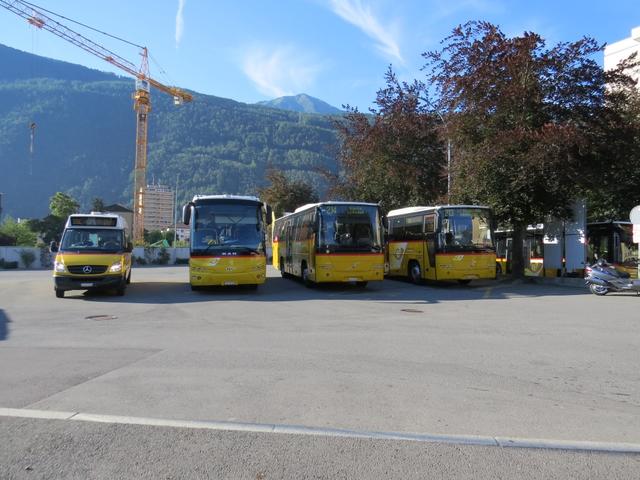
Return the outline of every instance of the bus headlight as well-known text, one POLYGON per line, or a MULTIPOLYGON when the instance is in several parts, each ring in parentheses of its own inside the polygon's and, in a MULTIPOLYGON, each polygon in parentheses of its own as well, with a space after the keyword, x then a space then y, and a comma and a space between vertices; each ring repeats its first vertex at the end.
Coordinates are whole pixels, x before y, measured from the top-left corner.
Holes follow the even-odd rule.
POLYGON ((118 263, 114 263, 109 269, 109 272, 112 273, 118 273, 122 271, 122 263, 120 262, 116 262, 118 263))
POLYGON ((64 273, 66 269, 64 263, 60 261, 55 261, 54 266, 54 271, 58 273, 64 273))

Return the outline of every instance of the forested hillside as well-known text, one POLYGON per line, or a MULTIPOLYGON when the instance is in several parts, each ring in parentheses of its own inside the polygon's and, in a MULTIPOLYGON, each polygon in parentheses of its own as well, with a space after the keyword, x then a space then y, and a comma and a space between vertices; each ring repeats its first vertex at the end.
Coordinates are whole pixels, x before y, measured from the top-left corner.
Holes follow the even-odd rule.
MULTIPOLYGON (((135 137, 135 116, 132 106, 133 81, 122 77, 32 55, 0 45, 0 192, 4 192, 4 213, 17 217, 39 217, 47 214, 49 197, 58 190, 68 192, 87 209, 93 197, 102 197, 106 203, 118 202, 130 205, 135 137), (34 151, 30 154, 30 126, 35 122, 34 151)), ((168 95, 152 91, 152 111, 149 127, 149 153, 148 180, 173 185, 179 182, 179 202, 184 201, 196 193, 255 194, 260 186, 265 185, 265 172, 270 167, 282 169, 292 178, 310 181, 320 192, 325 188, 318 168, 335 169, 336 135, 329 117, 291 112, 194 93, 193 103, 176 107, 168 95)))

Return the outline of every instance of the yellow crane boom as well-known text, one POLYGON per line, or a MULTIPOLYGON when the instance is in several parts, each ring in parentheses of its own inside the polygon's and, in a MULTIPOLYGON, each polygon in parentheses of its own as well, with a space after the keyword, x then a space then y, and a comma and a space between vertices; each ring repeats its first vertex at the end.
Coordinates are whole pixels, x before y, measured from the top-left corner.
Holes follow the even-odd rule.
MULTIPOLYGON (((175 105, 192 101, 192 95, 185 91, 176 87, 166 85, 150 77, 149 73, 147 48, 124 40, 118 39, 140 48, 142 60, 139 69, 131 62, 47 15, 54 13, 23 0, 0 0, 0 6, 25 19, 30 25, 47 31, 106 61, 136 78, 136 89, 133 96, 137 120, 136 125, 136 145, 134 175, 134 189, 133 200, 134 210, 132 231, 134 242, 139 243, 143 242, 144 226, 144 193, 146 186, 148 116, 151 109, 150 94, 150 86, 173 96, 175 105)), ((106 35, 113 36, 102 32, 106 35)))

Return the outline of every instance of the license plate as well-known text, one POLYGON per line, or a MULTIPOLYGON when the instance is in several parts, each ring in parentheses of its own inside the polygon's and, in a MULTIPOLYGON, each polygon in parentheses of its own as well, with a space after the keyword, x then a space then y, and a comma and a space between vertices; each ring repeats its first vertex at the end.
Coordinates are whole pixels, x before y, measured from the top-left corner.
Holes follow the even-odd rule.
POLYGON ((92 287, 95 285, 92 283, 81 283, 81 287, 92 287))
POLYGON ((237 284, 237 282, 233 282, 227 281, 222 284, 225 286, 236 286, 237 284))

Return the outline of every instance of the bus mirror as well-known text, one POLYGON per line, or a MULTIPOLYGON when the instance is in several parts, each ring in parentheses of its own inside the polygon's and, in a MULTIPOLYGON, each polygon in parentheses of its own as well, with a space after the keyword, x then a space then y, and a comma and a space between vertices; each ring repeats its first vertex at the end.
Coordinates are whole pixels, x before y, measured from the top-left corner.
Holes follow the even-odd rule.
POLYGON ((266 205, 266 223, 267 225, 271 225, 273 220, 273 211, 271 206, 270 205, 266 205))
POLYGON ((388 219, 387 217, 383 215, 381 218, 382 226, 386 229, 388 229, 388 219))
POLYGON ((182 213, 182 220, 183 224, 188 225, 189 225, 191 217, 191 208, 193 205, 194 204, 191 202, 183 206, 182 213))
POLYGON ((58 245, 56 241, 54 240, 50 242, 50 244, 49 249, 51 253, 55 253, 58 252, 58 245))

